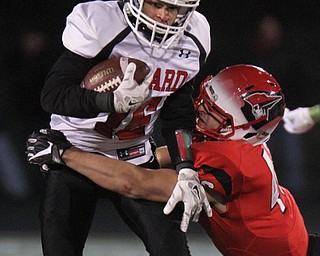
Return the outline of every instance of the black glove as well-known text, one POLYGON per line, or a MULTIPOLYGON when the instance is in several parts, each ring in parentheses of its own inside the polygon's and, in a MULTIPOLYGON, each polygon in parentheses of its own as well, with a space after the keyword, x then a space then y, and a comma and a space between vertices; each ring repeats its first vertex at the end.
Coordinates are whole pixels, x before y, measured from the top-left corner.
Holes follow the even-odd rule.
POLYGON ((53 166, 66 164, 62 161, 62 156, 65 150, 69 149, 72 145, 67 139, 63 133, 59 131, 55 130, 47 129, 42 129, 38 132, 34 132, 29 136, 27 140, 26 148, 27 161, 32 164, 39 165, 42 172, 47 172, 53 166))

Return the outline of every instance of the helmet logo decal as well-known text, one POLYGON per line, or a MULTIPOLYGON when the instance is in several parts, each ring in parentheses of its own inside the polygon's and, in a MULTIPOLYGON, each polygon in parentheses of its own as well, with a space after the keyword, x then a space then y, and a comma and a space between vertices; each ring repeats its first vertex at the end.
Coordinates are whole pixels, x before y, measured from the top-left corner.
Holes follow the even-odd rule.
POLYGON ((251 106, 253 116, 254 116, 256 120, 264 116, 267 117, 264 119, 268 120, 270 111, 278 102, 282 100, 282 97, 279 95, 270 95, 269 93, 263 92, 257 92, 250 94, 243 97, 243 100, 251 106))

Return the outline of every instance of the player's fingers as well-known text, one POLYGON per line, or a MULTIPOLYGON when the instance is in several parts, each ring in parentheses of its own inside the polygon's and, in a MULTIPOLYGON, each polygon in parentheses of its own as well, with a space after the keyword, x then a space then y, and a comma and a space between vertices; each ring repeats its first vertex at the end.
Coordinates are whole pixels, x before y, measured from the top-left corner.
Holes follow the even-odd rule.
POLYGON ((202 212, 202 207, 197 207, 197 208, 191 218, 192 221, 194 222, 198 222, 200 216, 201 210, 202 212))
POLYGON ((125 73, 124 74, 123 82, 124 81, 129 80, 133 80, 136 69, 136 64, 132 62, 127 66, 125 73))
POLYGON ((176 204, 180 201, 176 200, 172 195, 167 202, 163 210, 163 213, 167 215, 171 213, 175 207, 176 205, 176 204))
POLYGON ((207 198, 206 197, 203 203, 203 207, 205 211, 207 216, 210 217, 212 217, 212 209, 209 202, 207 198))
POLYGON ((199 221, 200 213, 201 212, 197 212, 196 215, 195 213, 191 219, 193 222, 198 222, 199 221))
POLYGON ((50 129, 40 129, 39 133, 46 135, 50 133, 50 129))
POLYGON ((33 164, 38 164, 37 161, 37 156, 38 158, 37 154, 29 153, 27 156, 28 161, 33 164))
POLYGON ((29 137, 27 140, 27 150, 29 146, 34 145, 37 141, 38 140, 34 137, 29 137))
POLYGON ((34 154, 30 152, 28 153, 27 154, 27 161, 31 163, 32 163, 32 158, 34 155, 34 154))
POLYGON ((181 231, 186 232, 188 228, 190 220, 190 214, 186 212, 184 212, 183 215, 180 225, 180 227, 181 231))

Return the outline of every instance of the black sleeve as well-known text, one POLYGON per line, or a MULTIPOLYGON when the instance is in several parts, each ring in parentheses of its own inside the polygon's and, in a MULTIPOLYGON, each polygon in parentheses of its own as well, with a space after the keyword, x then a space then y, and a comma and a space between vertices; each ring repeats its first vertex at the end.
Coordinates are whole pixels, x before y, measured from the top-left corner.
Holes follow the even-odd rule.
POLYGON ((109 108, 113 110, 113 93, 99 93, 81 88, 80 84, 83 78, 92 67, 98 63, 98 59, 88 59, 66 50, 60 57, 53 66, 47 77, 43 88, 41 92, 41 106, 45 112, 58 114, 82 118, 88 118, 97 116, 101 112, 103 112, 101 105, 98 103, 104 102, 104 108, 109 108), (106 100, 101 100, 102 97, 106 100))
MULTIPOLYGON (((163 126, 162 130, 162 134, 164 138, 170 154, 173 165, 176 167, 181 161, 179 153, 178 146, 175 135, 175 131, 179 129, 184 129, 192 132, 195 127, 195 114, 193 100, 192 96, 193 90, 193 85, 190 81, 177 91, 168 97, 165 102, 160 114, 161 121, 163 126)), ((193 163, 188 163, 189 167, 193 167, 193 163)))

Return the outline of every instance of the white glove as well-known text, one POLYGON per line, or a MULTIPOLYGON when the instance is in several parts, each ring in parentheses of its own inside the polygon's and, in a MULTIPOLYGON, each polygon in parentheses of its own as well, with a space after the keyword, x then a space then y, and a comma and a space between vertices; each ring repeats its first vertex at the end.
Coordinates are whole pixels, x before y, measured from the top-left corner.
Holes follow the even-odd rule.
POLYGON ((310 115, 309 108, 307 107, 301 107, 295 109, 291 111, 287 108, 285 109, 284 118, 283 116, 284 126, 285 130, 290 133, 295 134, 299 134, 304 133, 308 131, 314 126, 316 122, 314 121, 310 115))
POLYGON ((152 78, 150 73, 140 85, 134 80, 134 76, 136 69, 136 64, 132 62, 127 66, 124 76, 123 80, 117 89, 113 92, 114 96, 114 108, 117 113, 126 113, 132 109, 136 109, 149 97, 151 92, 148 88, 152 78))
POLYGON ((203 186, 201 185, 199 180, 198 173, 193 170, 189 168, 184 168, 179 171, 178 180, 172 194, 163 210, 164 214, 169 215, 175 207, 178 202, 182 201, 184 204, 184 211, 181 223, 179 228, 184 232, 186 232, 190 221, 190 219, 196 223, 199 219, 203 206, 208 217, 212 217, 212 211, 203 186))

